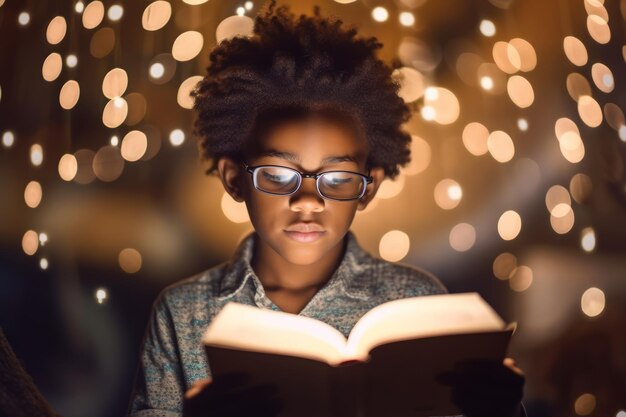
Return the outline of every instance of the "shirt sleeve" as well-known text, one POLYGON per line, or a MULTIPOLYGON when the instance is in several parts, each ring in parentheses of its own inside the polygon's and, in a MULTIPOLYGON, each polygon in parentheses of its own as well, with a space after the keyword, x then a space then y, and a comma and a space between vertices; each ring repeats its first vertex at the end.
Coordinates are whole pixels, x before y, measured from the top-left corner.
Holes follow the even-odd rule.
POLYGON ((182 415, 182 402, 184 391, 184 384, 177 341, 175 335, 175 329, 171 311, 167 305, 166 298, 162 293, 154 303, 149 321, 142 344, 140 358, 136 373, 134 386, 130 401, 127 417, 178 417, 182 415))

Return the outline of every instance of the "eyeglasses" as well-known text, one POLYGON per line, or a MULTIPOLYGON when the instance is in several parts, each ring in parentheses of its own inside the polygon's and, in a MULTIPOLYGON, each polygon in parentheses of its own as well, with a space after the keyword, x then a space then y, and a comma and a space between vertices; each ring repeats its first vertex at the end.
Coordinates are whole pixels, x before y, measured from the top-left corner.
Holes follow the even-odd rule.
POLYGON ((324 198, 343 201, 359 199, 364 195, 367 184, 371 183, 374 178, 356 172, 340 170, 328 171, 316 174, 306 174, 292 168, 278 165, 268 165, 250 166, 243 162, 246 169, 252 176, 254 185, 257 190, 274 195, 289 195, 298 191, 304 178, 315 178, 318 193, 324 198))

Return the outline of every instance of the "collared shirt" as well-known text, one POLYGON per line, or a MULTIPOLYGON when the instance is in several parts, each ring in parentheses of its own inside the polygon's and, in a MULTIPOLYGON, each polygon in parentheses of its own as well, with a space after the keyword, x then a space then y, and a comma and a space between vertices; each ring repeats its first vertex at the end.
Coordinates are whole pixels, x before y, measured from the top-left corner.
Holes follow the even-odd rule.
MULTIPOLYGON (((172 417, 182 415, 183 394, 196 381, 211 375, 209 364, 201 342, 202 335, 213 318, 227 302, 232 301, 268 309, 281 311, 267 296, 261 283, 250 264, 254 250, 255 235, 253 231, 243 239, 230 260, 172 285, 163 290, 155 302, 143 342, 141 356, 129 410, 129 417, 172 417)), ((345 237, 345 252, 340 264, 331 277, 317 292, 298 314, 322 321, 336 328, 347 337, 357 320, 371 308, 388 301, 408 297, 444 293, 448 292, 445 287, 432 273, 418 267, 386 261, 371 255, 360 246, 352 232, 348 231, 345 237)))

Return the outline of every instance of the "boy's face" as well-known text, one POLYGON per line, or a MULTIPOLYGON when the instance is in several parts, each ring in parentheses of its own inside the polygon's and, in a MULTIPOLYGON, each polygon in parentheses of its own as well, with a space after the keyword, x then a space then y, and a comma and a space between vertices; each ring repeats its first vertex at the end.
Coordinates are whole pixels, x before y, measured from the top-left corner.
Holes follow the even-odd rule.
MULTIPOLYGON (((339 201, 327 199, 319 195, 314 178, 303 178, 300 188, 292 195, 273 195, 262 192, 254 188, 251 174, 246 171, 243 165, 223 157, 218 163, 218 170, 226 190, 236 201, 245 201, 251 221, 259 237, 276 252, 291 263, 303 265, 314 263, 340 244, 351 224, 357 209, 363 210, 373 198, 384 176, 383 168, 372 168, 369 174, 373 177, 362 198, 357 200, 339 201), (310 228, 322 231, 311 233, 292 233, 302 223, 307 223, 310 228)), ((249 166, 266 165, 279 165, 292 168, 304 173, 317 173, 333 170, 353 171, 367 175, 365 167, 368 149, 367 142, 339 125, 319 119, 310 119, 305 121, 297 121, 280 124, 259 140, 253 155, 247 157, 246 162, 249 166)))

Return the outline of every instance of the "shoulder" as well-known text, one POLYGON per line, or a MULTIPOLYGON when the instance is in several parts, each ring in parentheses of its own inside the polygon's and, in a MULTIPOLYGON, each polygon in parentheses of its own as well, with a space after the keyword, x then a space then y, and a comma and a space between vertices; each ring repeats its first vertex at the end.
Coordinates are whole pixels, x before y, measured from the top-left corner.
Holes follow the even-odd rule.
POLYGON ((196 305, 206 306, 219 292, 220 284, 227 266, 227 262, 224 262, 175 282, 164 288, 159 294, 154 303, 155 309, 160 310, 166 309, 169 310, 189 309, 196 305))
POLYGON ((372 265, 375 271, 375 279, 377 287, 383 291, 394 292, 401 292, 406 296, 412 296, 447 293, 447 289, 440 279, 431 272, 422 267, 410 264, 397 262, 390 262, 376 257, 372 257, 372 265))

